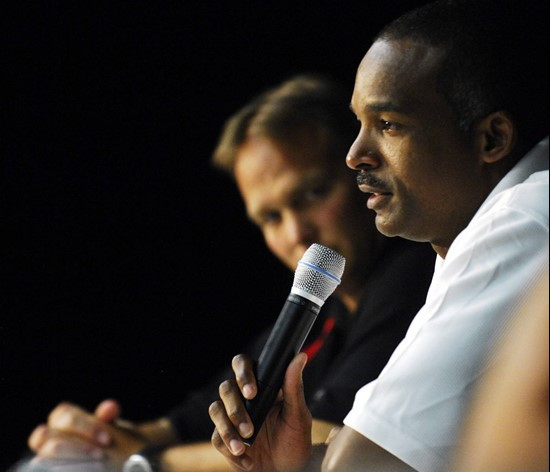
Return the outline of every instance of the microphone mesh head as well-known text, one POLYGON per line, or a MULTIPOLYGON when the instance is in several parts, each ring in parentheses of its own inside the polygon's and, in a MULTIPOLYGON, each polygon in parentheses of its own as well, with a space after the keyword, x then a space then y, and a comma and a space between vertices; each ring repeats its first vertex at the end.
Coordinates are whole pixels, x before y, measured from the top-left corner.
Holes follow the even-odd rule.
POLYGON ((320 302, 321 306, 333 292, 339 283, 344 270, 345 262, 345 258, 337 252, 319 244, 312 244, 306 251, 299 262, 294 276, 293 289, 293 293, 298 293, 315 302, 320 302))

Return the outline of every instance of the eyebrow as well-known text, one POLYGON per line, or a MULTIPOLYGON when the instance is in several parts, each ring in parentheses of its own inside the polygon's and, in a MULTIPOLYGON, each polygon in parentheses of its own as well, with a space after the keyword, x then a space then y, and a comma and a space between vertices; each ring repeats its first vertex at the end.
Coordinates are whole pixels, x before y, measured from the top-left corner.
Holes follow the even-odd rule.
POLYGON ((251 222, 256 225, 259 225, 261 219, 265 213, 270 212, 265 207, 261 207, 259 208, 254 208, 250 213, 247 208, 246 214, 247 218, 250 222, 251 222))
POLYGON ((262 215, 257 213, 253 214, 247 213, 246 213, 248 221, 255 225, 259 225, 259 220, 261 216, 262 215))
MULTIPOLYGON (((393 103, 389 102, 382 102, 380 103, 369 104, 364 107, 364 111, 377 112, 391 112, 402 113, 406 111, 403 108, 393 103)), ((349 107, 351 111, 355 114, 357 114, 354 109, 352 104, 350 101, 349 107)))
MULTIPOLYGON (((297 185, 290 189, 287 195, 287 202, 295 200, 303 195, 303 193, 319 183, 324 184, 333 182, 334 178, 334 174, 328 172, 317 172, 312 175, 309 175, 301 179, 297 185)), ((249 214, 247 209, 247 218, 255 224, 258 224, 262 217, 267 213, 273 211, 269 205, 267 206, 261 206, 253 209, 249 214)))

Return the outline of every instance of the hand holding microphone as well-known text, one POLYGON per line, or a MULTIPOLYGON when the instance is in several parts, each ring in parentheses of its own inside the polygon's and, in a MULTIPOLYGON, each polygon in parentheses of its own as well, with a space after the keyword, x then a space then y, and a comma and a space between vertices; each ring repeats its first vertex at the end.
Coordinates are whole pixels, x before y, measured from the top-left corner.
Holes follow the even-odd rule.
POLYGON ((255 371, 258 391, 254 399, 245 401, 245 406, 254 426, 254 434, 249 438, 243 439, 244 444, 251 445, 254 441, 281 388, 286 370, 292 360, 300 350, 324 302, 332 294, 339 283, 345 266, 345 258, 335 251, 319 244, 312 244, 304 254, 295 272, 293 285, 291 290, 268 339, 260 355, 255 371))

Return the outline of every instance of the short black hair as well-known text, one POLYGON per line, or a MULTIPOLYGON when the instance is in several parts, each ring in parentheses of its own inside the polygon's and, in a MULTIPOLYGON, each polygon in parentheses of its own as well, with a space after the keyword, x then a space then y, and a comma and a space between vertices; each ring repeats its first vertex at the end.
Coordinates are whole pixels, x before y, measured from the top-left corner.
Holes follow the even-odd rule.
POLYGON ((406 13, 382 29, 374 40, 410 40, 441 48, 445 53, 438 79, 438 87, 455 111, 461 130, 468 132, 478 120, 495 111, 506 111, 511 115, 518 129, 519 138, 525 148, 531 146, 548 134, 548 61, 549 57, 548 18, 548 2, 541 0, 437 0, 406 13))

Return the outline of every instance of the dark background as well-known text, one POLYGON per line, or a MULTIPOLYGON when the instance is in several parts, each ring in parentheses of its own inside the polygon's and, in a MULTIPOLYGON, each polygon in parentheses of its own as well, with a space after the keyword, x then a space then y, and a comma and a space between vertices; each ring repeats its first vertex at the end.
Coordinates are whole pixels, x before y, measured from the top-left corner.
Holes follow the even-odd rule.
POLYGON ((2 160, 3 248, 0 330, 0 464, 2 471, 24 453, 28 434, 61 399, 92 409, 104 397, 120 399, 127 419, 139 420, 158 416, 177 403, 185 391, 203 383, 216 368, 225 366, 245 341, 275 318, 290 288, 293 276, 265 250, 260 234, 246 219, 233 182, 209 168, 209 159, 224 120, 251 97, 297 72, 324 72, 342 80, 352 90, 355 71, 375 32, 387 21, 407 9, 424 2, 399 0, 288 2, 206 0, 193 2, 115 1, 4 1, 0 9, 3 61, 1 156, 2 160))

